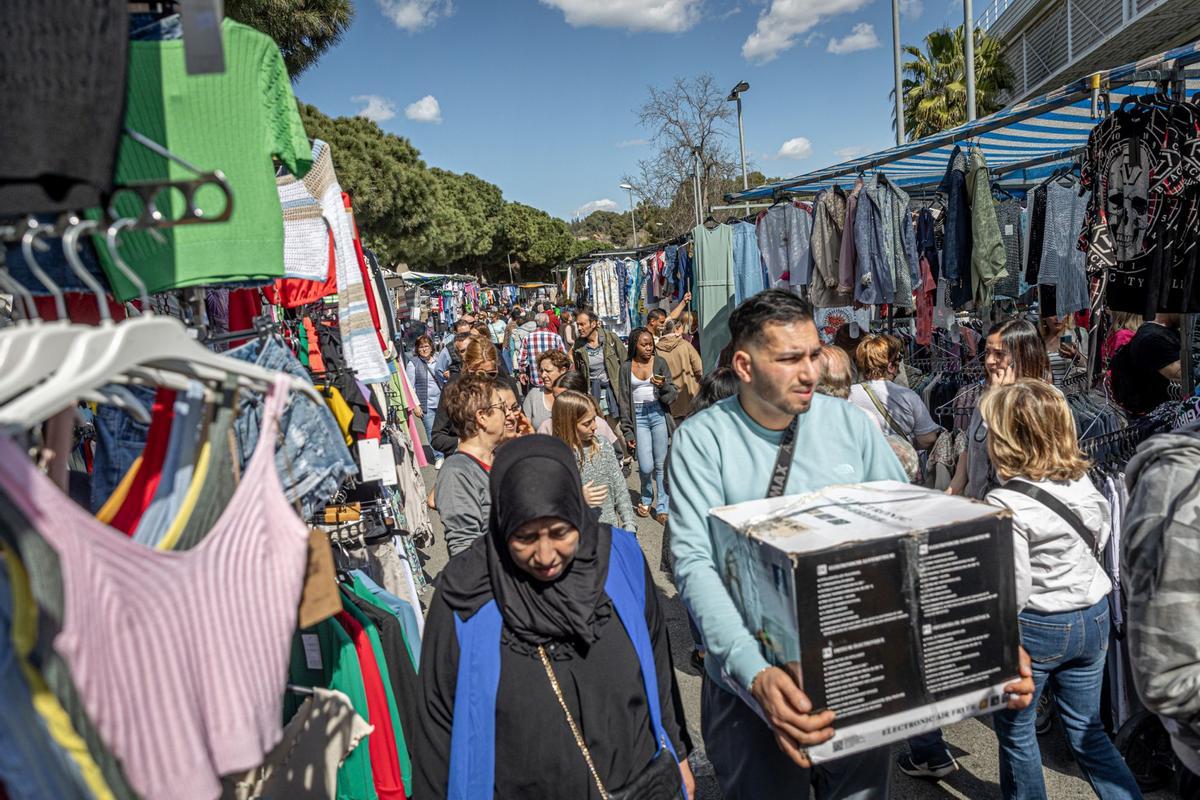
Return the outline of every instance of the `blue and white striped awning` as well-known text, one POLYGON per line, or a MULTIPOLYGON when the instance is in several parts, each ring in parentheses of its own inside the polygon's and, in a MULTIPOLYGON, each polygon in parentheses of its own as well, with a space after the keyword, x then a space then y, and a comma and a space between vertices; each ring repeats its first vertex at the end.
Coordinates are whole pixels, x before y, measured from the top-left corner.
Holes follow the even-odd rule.
MULTIPOLYGON (((937 186, 955 146, 968 143, 981 150, 992 170, 1026 161, 1062 154, 1062 158, 1010 173, 1005 180, 1034 181, 1044 176, 1086 144, 1088 136, 1102 117, 1093 110, 1094 86, 1108 94, 1110 107, 1116 108, 1126 96, 1156 92, 1156 81, 1167 77, 1166 71, 1200 62, 1200 41, 1159 55, 1093 75, 1048 94, 926 138, 799 176, 726 196, 729 203, 772 198, 781 193, 811 194, 834 185, 849 187, 857 176, 882 171, 899 186, 937 186)), ((1189 77, 1186 90, 1193 92, 1200 88, 1200 82, 1189 77)))

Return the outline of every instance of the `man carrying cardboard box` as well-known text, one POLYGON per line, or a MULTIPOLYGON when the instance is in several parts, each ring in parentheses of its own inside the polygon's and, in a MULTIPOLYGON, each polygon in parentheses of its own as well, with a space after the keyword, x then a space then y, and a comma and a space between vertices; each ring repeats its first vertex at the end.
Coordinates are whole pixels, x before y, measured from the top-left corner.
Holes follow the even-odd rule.
MULTIPOLYGON (((820 342, 810 307, 792 293, 772 289, 749 298, 730 317, 732 366, 740 381, 739 393, 687 420, 676 432, 670 466, 672 537, 675 582, 702 634, 707 651, 702 706, 702 733, 726 800, 807 798, 812 785, 818 800, 881 800, 888 797, 889 755, 884 747, 812 767, 804 750, 834 737, 834 712, 815 708, 790 675, 767 662, 729 594, 715 558, 710 509, 761 497, 810 492, 830 485, 881 480, 906 481, 904 471, 878 429, 852 405, 813 392, 820 377, 820 342), (769 721, 769 726, 736 695, 730 681, 751 693, 769 721)), ((1028 706, 1034 688, 1023 663, 1021 681, 1005 688, 1016 695, 1012 703, 1028 706)))

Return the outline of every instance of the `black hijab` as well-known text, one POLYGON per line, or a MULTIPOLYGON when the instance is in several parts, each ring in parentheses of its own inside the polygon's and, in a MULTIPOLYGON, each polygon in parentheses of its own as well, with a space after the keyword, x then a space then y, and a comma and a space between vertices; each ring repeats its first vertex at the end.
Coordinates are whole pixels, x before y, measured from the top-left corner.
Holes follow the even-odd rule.
POLYGON ((575 458, 566 443, 547 435, 528 435, 501 446, 490 471, 491 508, 488 532, 466 551, 452 559, 437 586, 452 609, 466 619, 494 597, 507 627, 520 639, 534 645, 553 640, 577 640, 589 646, 599 638, 601 628, 611 614, 611 604, 603 590, 607 578, 611 543, 611 527, 598 523, 582 494, 581 480, 575 458), (559 578, 549 583, 540 582, 514 564, 507 545, 508 537, 525 522, 541 517, 557 517, 579 530, 579 545, 574 559, 559 578))

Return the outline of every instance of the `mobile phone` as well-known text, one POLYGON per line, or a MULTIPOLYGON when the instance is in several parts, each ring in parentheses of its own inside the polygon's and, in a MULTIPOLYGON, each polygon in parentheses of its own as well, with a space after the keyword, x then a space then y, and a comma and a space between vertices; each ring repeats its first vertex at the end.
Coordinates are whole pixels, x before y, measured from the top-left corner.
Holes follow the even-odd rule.
POLYGON ((1060 343, 1064 345, 1069 345, 1073 344, 1073 334, 1069 332, 1064 332, 1060 338, 1060 343))

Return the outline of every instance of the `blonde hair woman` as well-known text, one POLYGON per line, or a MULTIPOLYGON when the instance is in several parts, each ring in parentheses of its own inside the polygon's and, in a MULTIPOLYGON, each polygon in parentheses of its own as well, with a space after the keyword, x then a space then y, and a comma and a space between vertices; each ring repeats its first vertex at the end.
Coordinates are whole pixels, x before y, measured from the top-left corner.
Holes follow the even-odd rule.
POLYGON ((1106 798, 1141 798, 1137 783, 1106 733, 1099 712, 1109 637, 1109 595, 1113 586, 1100 560, 1112 526, 1108 503, 1087 478, 1089 463, 1079 448, 1073 416, 1062 394, 1042 380, 1020 379, 1013 384, 996 388, 983 395, 980 410, 988 429, 988 451, 1002 485, 987 495, 987 502, 1012 511, 1016 589, 1022 645, 1032 659, 1035 688, 1034 703, 1022 711, 1001 710, 994 718, 1000 750, 1000 782, 1004 798, 1045 797, 1042 763, 1035 728, 1036 702, 1048 680, 1053 682, 1054 698, 1074 757, 1099 796, 1106 798))
POLYGON ((600 521, 636 532, 636 523, 628 490, 613 448, 598 440, 596 436, 597 407, 591 396, 575 391, 565 391, 556 398, 552 412, 552 427, 554 435, 565 442, 575 454, 584 488, 584 494, 589 504, 600 509, 600 521))

